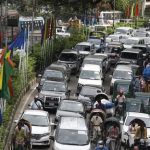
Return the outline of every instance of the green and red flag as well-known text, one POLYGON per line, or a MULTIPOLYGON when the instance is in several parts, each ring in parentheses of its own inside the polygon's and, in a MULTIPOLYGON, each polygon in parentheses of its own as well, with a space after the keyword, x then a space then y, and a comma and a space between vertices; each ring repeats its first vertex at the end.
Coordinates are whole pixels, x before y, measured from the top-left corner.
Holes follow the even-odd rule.
POLYGON ((135 16, 138 17, 139 15, 139 2, 137 0, 135 8, 135 16))
POLYGON ((2 84, 1 97, 6 99, 10 99, 11 96, 13 96, 13 92, 12 81, 13 69, 15 65, 12 61, 10 57, 11 51, 7 50, 4 57, 3 62, 4 60, 3 65, 3 77, 2 84))

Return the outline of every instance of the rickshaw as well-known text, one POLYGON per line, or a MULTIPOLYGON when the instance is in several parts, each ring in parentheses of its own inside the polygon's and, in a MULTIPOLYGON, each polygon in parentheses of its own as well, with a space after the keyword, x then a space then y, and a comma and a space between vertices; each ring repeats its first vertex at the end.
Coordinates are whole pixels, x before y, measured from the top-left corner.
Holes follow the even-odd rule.
MULTIPOLYGON (((32 127, 30 123, 26 120, 23 118, 21 118, 16 125, 14 129, 17 127, 19 122, 21 122, 28 127, 28 133, 26 133, 26 139, 24 147, 26 150, 31 150, 32 149, 31 136, 32 127)), ((11 150, 15 150, 15 144, 16 140, 15 142, 15 136, 13 132, 13 134, 11 144, 11 150)))
POLYGON ((119 134, 117 140, 115 139, 111 139, 110 143, 109 144, 109 150, 120 150, 121 144, 121 140, 120 142, 121 136, 120 138, 121 134, 121 126, 119 120, 115 117, 109 117, 111 118, 107 118, 104 123, 103 126, 103 138, 105 142, 108 138, 108 133, 109 129, 115 125, 119 130, 119 134))
MULTIPOLYGON (((89 125, 90 135, 92 136, 93 131, 93 127, 91 123, 91 121, 92 117, 96 115, 97 113, 101 118, 103 122, 105 122, 106 116, 106 114, 103 110, 99 109, 93 109, 90 114, 89 119, 89 125)), ((96 140, 97 140, 99 139, 98 134, 97 132, 97 135, 96 140)), ((101 128, 102 128, 102 127, 101 126, 101 128)), ((102 137, 102 136, 101 135, 101 137, 102 137)), ((97 141, 96 141, 96 142, 97 142, 97 141)))

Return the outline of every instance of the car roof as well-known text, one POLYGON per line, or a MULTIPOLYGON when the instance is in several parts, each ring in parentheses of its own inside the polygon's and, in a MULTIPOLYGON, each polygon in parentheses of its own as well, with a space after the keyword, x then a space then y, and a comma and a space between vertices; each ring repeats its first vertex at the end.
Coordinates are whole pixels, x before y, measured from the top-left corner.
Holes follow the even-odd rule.
POLYGON ((62 129, 66 129, 75 130, 80 130, 87 131, 87 128, 86 123, 84 118, 80 117, 61 117, 59 126, 61 130, 62 129))
POLYGON ((135 49, 137 48, 133 49, 135 48, 129 48, 131 49, 126 49, 121 52, 129 52, 134 53, 138 53, 142 51, 141 49, 135 49))
POLYGON ((82 42, 75 44, 78 45, 82 45, 89 46, 94 45, 92 43, 88 42, 82 42))
POLYGON ((47 116, 48 114, 48 112, 43 110, 25 110, 23 114, 32 115, 36 115, 47 116))
POLYGON ((66 49, 61 52, 62 53, 67 53, 74 54, 78 54, 76 50, 75 52, 73 49, 66 49))
POLYGON ((130 27, 119 27, 115 29, 120 29, 127 30, 134 29, 130 27))
POLYGON ((150 115, 145 113, 132 112, 127 112, 127 116, 130 116, 137 117, 137 116, 145 118, 150 118, 150 115))
POLYGON ((68 100, 65 99, 60 102, 63 103, 61 102, 71 103, 82 104, 81 102, 74 100, 70 99, 68 100))
POLYGON ((64 83, 65 85, 65 81, 61 79, 57 79, 57 78, 53 80, 45 80, 44 83, 46 82, 49 83, 64 83))
POLYGON ((89 64, 85 64, 83 68, 81 69, 83 70, 96 71, 100 71, 101 67, 99 65, 89 64))
POLYGON ((126 40, 144 40, 143 37, 130 37, 126 40))

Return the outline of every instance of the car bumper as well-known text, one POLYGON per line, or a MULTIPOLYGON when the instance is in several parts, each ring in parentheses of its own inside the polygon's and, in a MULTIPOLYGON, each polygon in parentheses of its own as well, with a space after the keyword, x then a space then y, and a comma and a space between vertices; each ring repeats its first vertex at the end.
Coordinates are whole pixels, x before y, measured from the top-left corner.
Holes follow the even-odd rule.
POLYGON ((46 146, 50 145, 50 142, 49 137, 44 137, 46 138, 43 138, 39 140, 35 139, 31 139, 31 142, 33 146, 46 146))

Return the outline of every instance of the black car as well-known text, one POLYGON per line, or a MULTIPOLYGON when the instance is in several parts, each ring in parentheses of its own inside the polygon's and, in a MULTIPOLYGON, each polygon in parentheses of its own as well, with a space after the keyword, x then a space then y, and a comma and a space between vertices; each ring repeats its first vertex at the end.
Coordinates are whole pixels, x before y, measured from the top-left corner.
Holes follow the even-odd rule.
POLYGON ((101 87, 102 88, 98 87, 94 86, 96 85, 91 86, 93 85, 85 85, 79 88, 81 89, 78 89, 77 94, 76 92, 79 101, 80 101, 86 106, 86 110, 89 111, 91 110, 93 103, 94 105, 95 100, 95 96, 99 94, 102 94, 104 97, 105 93, 104 95, 105 91, 105 89, 101 87))
POLYGON ((68 90, 68 84, 67 86, 66 82, 58 80, 56 81, 52 81, 46 80, 46 82, 45 80, 41 89, 40 90, 38 86, 37 89, 39 93, 39 97, 42 101, 43 99, 43 108, 47 110, 48 109, 57 109, 59 103, 62 99, 66 99, 69 98, 70 90, 68 90))
POLYGON ((71 73, 72 73, 76 74, 79 70, 81 63, 81 58, 78 52, 79 51, 75 51, 67 49, 63 51, 62 51, 60 55, 59 54, 58 62, 63 64, 67 64, 69 67, 71 71, 71 73))

